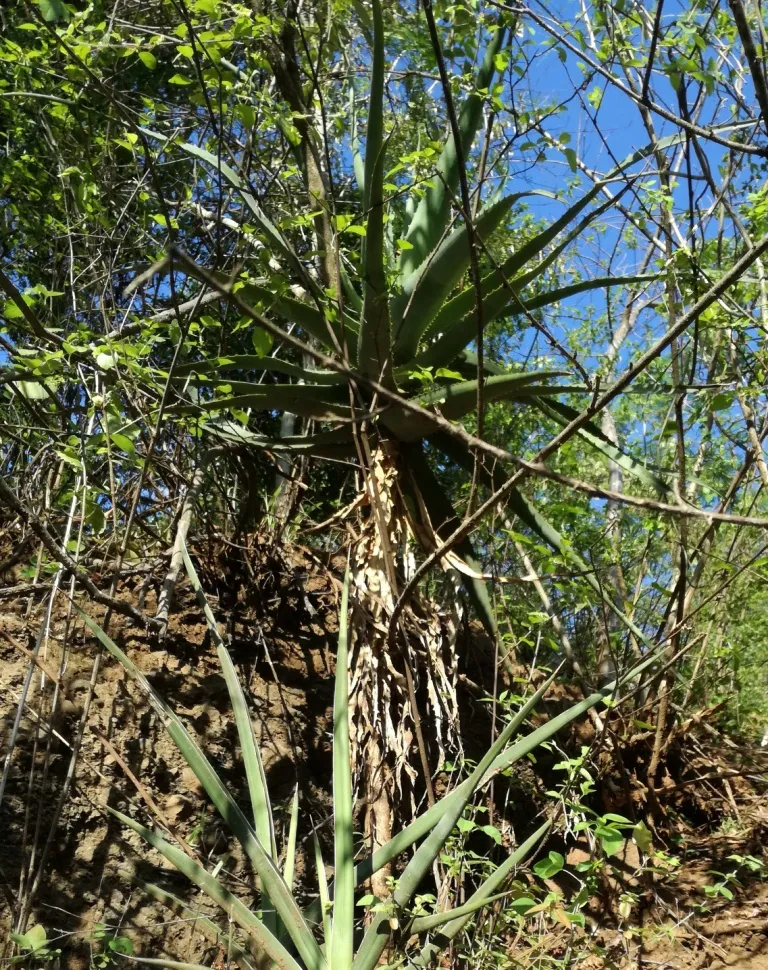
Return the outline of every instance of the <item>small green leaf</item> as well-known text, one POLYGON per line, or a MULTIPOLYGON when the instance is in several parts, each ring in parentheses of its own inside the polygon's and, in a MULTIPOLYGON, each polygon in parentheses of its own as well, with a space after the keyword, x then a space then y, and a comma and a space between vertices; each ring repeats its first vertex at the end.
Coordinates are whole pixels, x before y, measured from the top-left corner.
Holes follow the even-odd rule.
POLYGON ((103 371, 107 371, 115 367, 117 362, 116 358, 113 354, 100 353, 96 355, 95 361, 98 367, 103 371))
POLYGON ((733 392, 722 392, 715 395, 712 400, 711 406, 711 410, 714 411, 726 410, 732 405, 734 397, 733 392))
POLYGON ((117 433, 111 435, 112 444, 125 453, 131 456, 135 456, 135 447, 130 438, 123 434, 117 433))
POLYGON ((560 872, 566 863, 563 855, 555 851, 550 851, 547 857, 541 860, 534 865, 534 872, 542 878, 550 878, 560 872))
POLYGON ((273 342, 273 337, 261 328, 257 327, 253 329, 251 338, 254 349, 260 356, 266 356, 272 348, 273 342))
POLYGON ((616 855, 623 849, 625 841, 623 837, 619 831, 607 829, 602 832, 601 845, 603 850, 608 857, 616 855))
POLYGON ((128 938, 121 935, 110 940, 108 944, 109 950, 116 953, 130 956, 134 951, 134 947, 132 941, 128 938))
POLYGON ((618 823, 622 825, 632 826, 633 823, 630 820, 623 816, 615 813, 608 813, 601 817, 604 821, 608 821, 618 823))
POLYGON ((36 951, 44 947, 47 942, 47 936, 45 928, 40 924, 35 924, 32 928, 25 933, 22 938, 25 942, 21 944, 26 949, 32 952, 36 951))
POLYGON ((533 899, 526 897, 521 897, 511 901, 509 904, 509 908, 519 915, 524 915, 537 904, 533 899))
POLYGON ((498 828, 492 825, 485 825, 480 827, 480 830, 494 840, 499 846, 502 842, 502 835, 498 828))
POLYGON ((234 109, 234 116, 242 123, 245 128, 250 129, 255 125, 256 117, 254 108, 250 105, 242 103, 238 103, 234 109))
POLYGON ((564 153, 569 165, 571 171, 575 173, 577 170, 577 156, 575 150, 571 148, 564 148, 564 153))
POLYGON ((169 83, 176 85, 183 86, 187 86, 193 84, 192 80, 184 77, 177 73, 172 76, 169 80, 169 83))
POLYGON ((45 400, 48 396, 45 387, 40 383, 35 382, 19 381, 16 385, 19 394, 27 400, 45 400))
POLYGON ((597 110, 602 102, 603 92, 599 85, 595 85, 595 87, 591 90, 587 96, 587 100, 593 108, 597 110))
POLYGON ((23 314, 20 308, 13 302, 7 301, 3 307, 3 316, 8 320, 15 320, 23 318, 23 314))
POLYGON ((634 827, 632 831, 632 838, 643 853, 649 856, 652 852, 652 834, 644 822, 640 821, 634 827))
POLYGON ((157 63, 157 58, 149 51, 139 51, 138 56, 142 63, 150 70, 155 70, 157 63))
POLYGON ((87 516, 87 521, 95 533, 99 533, 103 531, 105 527, 106 521, 104 513, 102 509, 96 502, 88 505, 87 516))
POLYGON ((64 461, 79 471, 81 468, 81 462, 68 450, 56 450, 56 454, 64 461))
POLYGON ((36 0, 44 21, 48 23, 53 23, 61 20, 69 22, 70 17, 69 12, 64 4, 61 0, 36 0))

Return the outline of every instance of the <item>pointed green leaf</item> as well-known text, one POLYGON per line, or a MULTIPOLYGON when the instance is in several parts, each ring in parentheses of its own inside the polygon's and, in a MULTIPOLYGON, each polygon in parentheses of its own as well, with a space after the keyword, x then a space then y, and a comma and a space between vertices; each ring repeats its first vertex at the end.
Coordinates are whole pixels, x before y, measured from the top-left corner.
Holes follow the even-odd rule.
POLYGON ((182 553, 184 564, 199 605, 203 611, 208 628, 214 641, 232 704, 249 790, 255 832, 261 844, 273 859, 277 859, 272 811, 267 788, 266 779, 245 695, 228 651, 219 632, 217 624, 185 544, 182 544, 182 553))
POLYGON ((360 148, 356 99, 356 95, 354 84, 350 84, 349 102, 351 123, 351 145, 353 161, 353 170, 359 191, 365 199, 365 163, 360 148))
POLYGON ((173 382, 185 384, 189 375, 196 375, 200 377, 211 375, 217 376, 228 371, 262 371, 268 373, 280 373, 311 384, 324 385, 338 385, 347 383, 346 377, 334 371, 318 371, 270 356, 252 355, 236 355, 229 357, 218 357, 200 361, 195 361, 177 366, 174 371, 173 382))
MULTIPOLYGON (((404 251, 401 257, 401 278, 405 279, 424 262, 442 237, 449 222, 452 201, 457 191, 459 180, 458 162, 455 142, 451 134, 437 164, 437 173, 421 200, 411 221, 405 238, 413 248, 404 251)), ((483 91, 490 89, 495 72, 495 59, 500 50, 506 34, 505 28, 499 26, 493 32, 473 86, 474 90, 464 101, 458 121, 461 142, 464 158, 468 156, 473 142, 482 121, 483 91)))
POLYGON ((246 853, 293 941, 308 970, 327 970, 322 954, 293 897, 287 888, 271 857, 263 848, 250 824, 208 759, 190 735, 178 717, 153 688, 145 676, 95 622, 78 608, 79 613, 93 634, 111 655, 117 659, 129 675, 142 690, 184 759, 192 769, 213 803, 246 853))
MULTIPOLYGON (((340 271, 343 293, 346 301, 354 312, 359 315, 362 312, 363 302, 362 298, 355 287, 347 271, 342 264, 340 271)), ((354 342, 350 343, 348 338, 348 349, 350 357, 355 360, 359 328, 354 334, 354 342)))
POLYGON ((380 0, 372 0, 374 36, 366 145, 365 172, 364 215, 366 221, 366 233, 363 251, 364 298, 358 346, 358 366, 361 374, 392 385, 392 357, 389 300, 385 264, 384 240, 385 236, 383 179, 385 154, 383 108, 384 82, 384 27, 380 0))
MULTIPOLYGON (((486 403, 502 399, 528 398, 532 395, 542 396, 548 393, 561 393, 561 388, 543 386, 533 381, 545 381, 562 373, 555 370, 529 373, 509 373, 486 378, 483 383, 483 398, 486 403)), ((434 387, 419 396, 419 403, 424 407, 438 406, 442 416, 450 420, 456 420, 476 409, 478 384, 476 380, 434 387)), ((411 413, 401 406, 393 405, 385 411, 382 417, 383 423, 403 441, 416 441, 429 434, 433 427, 427 418, 411 413)))
MULTIPOLYGON (((578 435, 595 449, 662 496, 668 495, 670 491, 669 484, 615 445, 595 422, 590 422, 579 430, 578 435)), ((530 402, 543 413, 564 427, 579 415, 578 410, 554 400, 534 399, 530 402)))
MULTIPOLYGON (((404 280, 402 292, 393 300, 392 309, 395 363, 410 361, 415 357, 421 339, 438 311, 466 271, 470 260, 467 225, 463 223, 459 228, 454 230, 421 265, 404 280)), ((520 199, 529 195, 551 195, 534 191, 510 194, 488 206, 479 214, 474 226, 476 239, 486 241, 502 223, 515 203, 520 199)))
POLYGON ((322 913, 323 931, 326 955, 330 952, 332 943, 333 929, 331 910, 332 905, 330 899, 329 890, 321 847, 316 833, 313 831, 314 859, 319 892, 319 899, 322 913))
POLYGON ((252 944, 282 970, 301 970, 299 965, 278 940, 243 903, 200 865, 179 849, 164 840, 161 836, 113 808, 106 806, 107 810, 124 825, 139 834, 145 842, 166 858, 170 864, 197 886, 232 919, 244 930, 252 944))
MULTIPOLYGON (((168 409, 168 413, 182 413, 197 414, 201 412, 251 408, 261 410, 287 411, 307 417, 321 419, 329 419, 333 417, 348 417, 350 405, 345 401, 344 388, 295 384, 251 384, 247 382, 228 382, 221 387, 229 387, 234 393, 214 399, 199 400, 191 405, 175 405, 168 409)), ((189 383, 193 385, 197 383, 193 378, 189 383)))
MULTIPOLYGON (((678 134, 661 140, 657 145, 649 145, 627 157, 604 178, 596 183, 549 226, 508 257, 498 270, 494 270, 483 279, 481 285, 483 296, 483 318, 486 326, 506 311, 521 310, 520 301, 525 286, 537 279, 574 239, 578 239, 589 224, 603 212, 614 206, 617 196, 611 197, 588 213, 569 234, 532 268, 522 275, 522 270, 533 260, 537 258, 610 183, 617 180, 629 167, 650 155, 660 147, 664 150, 681 142, 678 134)), ((469 287, 446 304, 433 320, 427 332, 437 335, 436 342, 415 359, 415 365, 422 367, 446 366, 476 338, 475 294, 473 288, 469 287)), ((592 287, 585 283, 584 288, 572 292, 583 292, 592 287)), ((633 281, 624 276, 623 281, 633 281)))
MULTIPOLYGON (((247 303, 259 309, 265 314, 276 314, 301 328, 305 334, 315 339, 326 349, 335 350, 341 344, 342 330, 336 320, 331 320, 319 310, 317 305, 297 299, 287 294, 278 295, 265 286, 250 282, 236 290, 237 295, 247 303)), ((357 341, 356 325, 353 326, 351 320, 345 319, 346 335, 347 341, 357 341)))
POLYGON ((335 847, 334 862, 335 884, 332 931, 328 964, 334 968, 348 968, 352 965, 355 914, 354 909, 354 887, 353 800, 349 735, 349 696, 348 692, 349 670, 349 634, 348 625, 350 573, 348 568, 344 580, 340 613, 334 699, 333 794, 334 831, 335 847))
MULTIPOLYGON (((497 759, 503 757, 506 748, 519 726, 517 717, 503 729, 494 743, 481 758, 464 785, 459 786, 452 798, 443 798, 435 807, 441 808, 441 815, 437 823, 418 848, 399 877, 392 899, 399 911, 405 908, 442 849, 475 791, 482 785, 487 774, 497 759)), ((375 913, 353 964, 353 970, 373 970, 386 946, 389 936, 384 927, 389 918, 386 912, 375 913)))
MULTIPOLYGON (((266 238, 275 254, 283 256, 298 278, 302 280, 306 286, 316 292, 318 288, 307 272, 301 261, 287 241, 262 210, 243 179, 228 164, 212 153, 193 143, 173 143, 178 148, 190 156, 198 158, 220 173, 231 186, 236 189, 247 206, 254 221, 266 238)), ((172 145, 172 140, 157 132, 141 128, 142 134, 167 146, 172 145)))
POLYGON ((294 877, 297 839, 299 806, 299 790, 297 784, 294 794, 291 810, 287 843, 284 867, 284 879, 289 889, 292 890, 294 877))
MULTIPOLYGON (((528 284, 537 280, 573 240, 580 238, 588 224, 614 203, 609 201, 594 209, 545 256, 533 268, 518 276, 527 263, 539 255, 593 199, 599 191, 595 188, 567 210, 565 214, 510 256, 499 268, 486 275, 481 282, 483 297, 483 320, 486 327, 505 312, 513 313, 522 312, 525 305, 521 295, 528 284)), ((435 343, 416 357, 415 362, 418 366, 445 366, 476 338, 475 294, 473 288, 468 287, 444 305, 429 327, 428 335, 436 335, 435 343)))
POLYGON ((354 440, 351 432, 347 427, 306 436, 289 436, 281 438, 272 438, 257 434, 237 422, 217 417, 205 423, 207 433, 234 444, 247 445, 262 450, 299 455, 303 454, 329 458, 344 458, 355 454, 354 440))
POLYGON ((194 921, 195 926, 210 942, 224 951, 230 960, 234 961, 242 970, 256 970, 255 960, 239 946, 230 934, 225 933, 210 919, 191 907, 188 903, 158 885, 147 881, 134 871, 130 879, 146 892, 182 919, 194 921))
MULTIPOLYGON (((512 852, 506 861, 494 871, 472 895, 465 906, 445 915, 453 915, 453 919, 443 926, 436 938, 424 946, 418 956, 407 966, 415 968, 421 968, 429 966, 440 951, 465 927, 471 916, 473 908, 485 905, 492 899, 494 894, 514 872, 517 866, 523 863, 526 858, 540 843, 551 827, 551 822, 546 821, 512 852)), ((416 926, 422 921, 416 921, 413 928, 416 933, 422 930, 416 926)))
MULTIPOLYGON (((645 282, 651 282, 658 279, 658 274, 634 274, 636 275, 596 277, 570 284, 528 297, 523 300, 519 312, 522 313, 525 309, 529 312, 551 305, 574 296, 597 289, 607 288, 617 286, 628 286, 645 282)), ((510 305, 510 312, 516 313, 518 310, 514 305, 510 305)))

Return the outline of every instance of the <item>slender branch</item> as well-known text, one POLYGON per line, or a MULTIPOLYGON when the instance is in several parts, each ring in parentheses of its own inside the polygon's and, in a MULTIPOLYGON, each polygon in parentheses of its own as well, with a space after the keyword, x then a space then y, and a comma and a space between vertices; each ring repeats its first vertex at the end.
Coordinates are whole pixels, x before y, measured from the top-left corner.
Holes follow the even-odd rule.
MULTIPOLYGON (((542 18, 538 17, 529 7, 513 6, 493 0, 487 0, 493 6, 520 15, 526 15, 541 27, 557 41, 578 57, 588 66, 633 100, 641 104, 640 95, 615 77, 612 73, 600 64, 587 56, 585 52, 573 43, 563 34, 557 31, 542 18)), ((720 136, 715 128, 703 127, 682 118, 655 102, 650 102, 647 106, 652 112, 682 129, 737 152, 768 157, 768 148, 735 141, 720 136)), ((738 125, 730 125, 725 127, 731 130, 738 125)), ((748 128, 753 122, 743 126, 748 128)))
POLYGON ((118 613, 129 617, 146 627, 157 627, 159 623, 141 612, 128 603, 108 595, 97 588, 88 575, 66 551, 62 548, 37 515, 25 506, 0 475, 0 496, 9 507, 20 516, 40 540, 53 559, 62 565, 64 569, 73 575, 77 581, 95 601, 104 605, 118 613))
POLYGON ((17 288, 4 272, 0 269, 0 287, 6 294, 21 313, 25 321, 35 336, 47 343, 53 343, 60 347, 63 343, 63 339, 57 334, 47 329, 41 324, 33 310, 26 302, 17 288))
POLYGON ((475 295, 477 362, 477 436, 483 438, 483 425, 484 349, 483 345, 484 327, 483 301, 481 279, 476 246, 476 231, 472 218, 471 202, 466 169, 466 159, 448 75, 433 12, 432 0, 423 0, 423 7, 427 23, 434 55, 436 60, 455 150, 463 215, 467 231, 467 243, 469 248, 470 274, 475 295))
POLYGON ((649 106, 649 90, 656 50, 660 34, 661 22, 664 0, 658 0, 656 10, 647 65, 643 81, 641 95, 641 99, 644 104, 649 106))
POLYGON ((755 92, 760 108, 764 124, 768 125, 768 87, 763 61, 757 53, 745 10, 740 0, 729 0, 729 4, 741 41, 753 81, 755 92))

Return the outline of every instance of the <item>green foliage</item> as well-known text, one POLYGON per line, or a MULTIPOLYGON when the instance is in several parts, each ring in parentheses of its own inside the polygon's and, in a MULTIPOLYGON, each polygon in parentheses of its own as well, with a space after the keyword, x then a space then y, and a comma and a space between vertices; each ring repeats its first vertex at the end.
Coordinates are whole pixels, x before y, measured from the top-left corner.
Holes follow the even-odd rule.
POLYGON ((30 967, 43 967, 58 959, 62 949, 49 946, 47 932, 44 926, 38 923, 22 934, 11 932, 10 938, 22 952, 20 956, 11 958, 10 964, 24 962, 30 967))
MULTIPOLYGON (((390 940, 389 926, 399 927, 407 915, 420 885, 456 829, 467 831, 462 819, 472 796, 498 772, 506 770, 612 692, 614 684, 572 706, 536 730, 512 743, 513 738, 552 682, 552 677, 513 716, 467 777, 438 802, 364 862, 355 864, 349 743, 347 731, 347 620, 349 576, 346 580, 340 618, 334 715, 334 894, 325 885, 325 867, 318 849, 318 873, 324 944, 318 947, 308 911, 302 911, 286 879, 277 868, 270 804, 245 696, 204 596, 192 562, 185 553, 186 567, 218 650, 235 716, 255 814, 253 828, 201 748, 135 665, 93 620, 83 614, 87 627, 144 692, 175 744, 245 851, 261 882, 263 918, 247 908, 225 885, 223 881, 150 828, 114 809, 108 810, 204 892, 240 929, 252 948, 287 970, 302 966, 322 970, 330 957, 335 967, 373 970, 390 940), (355 886, 418 843, 395 883, 387 905, 371 907, 371 920, 355 953, 356 911, 372 902, 365 895, 355 903, 355 886), (282 926, 290 939, 297 957, 282 943, 282 926), (260 819, 265 828, 259 838, 260 819)), ((440 924, 440 935, 423 944, 411 963, 421 967, 453 938, 482 907, 492 901, 513 868, 521 863, 549 829, 546 822, 481 883, 464 906, 442 914, 438 920, 414 919, 402 939, 440 924)), ((557 852, 552 852, 534 868, 543 879, 558 873, 565 861, 557 852)), ((650 657, 638 670, 654 662, 650 657)))

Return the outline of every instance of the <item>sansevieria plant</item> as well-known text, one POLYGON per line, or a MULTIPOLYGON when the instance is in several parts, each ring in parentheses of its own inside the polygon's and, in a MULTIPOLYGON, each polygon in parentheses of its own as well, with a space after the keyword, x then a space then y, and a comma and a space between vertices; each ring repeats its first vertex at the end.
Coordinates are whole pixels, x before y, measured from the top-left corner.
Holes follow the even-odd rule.
MULTIPOLYGON (((453 651, 457 621, 414 596, 402 612, 397 652, 385 636, 399 594, 413 564, 412 536, 429 553, 458 520, 429 463, 424 445, 472 468, 472 457, 425 416, 373 392, 366 379, 455 423, 472 414, 478 404, 504 400, 536 409, 563 424, 575 413, 558 397, 564 392, 587 392, 586 387, 562 382, 560 372, 519 372, 486 357, 480 374, 475 353, 478 330, 508 315, 531 313, 588 290, 637 281, 645 277, 600 277, 541 292, 545 272, 595 217, 613 204, 600 195, 650 151, 639 151, 598 182, 548 226, 498 262, 484 246, 525 195, 558 196, 545 192, 513 192, 485 198, 470 230, 458 199, 461 160, 469 156, 483 116, 483 96, 492 88, 496 61, 510 33, 501 22, 493 29, 471 93, 458 114, 457 123, 398 240, 390 238, 396 204, 388 199, 386 118, 384 109, 386 40, 380 0, 373 0, 370 97, 363 159, 354 140, 355 166, 362 202, 357 228, 362 235, 359 262, 342 261, 340 252, 325 253, 326 280, 319 279, 266 214, 239 173, 199 142, 181 144, 154 131, 144 132, 168 153, 181 151, 209 166, 219 184, 228 184, 280 276, 256 277, 250 271, 227 287, 243 302, 343 367, 346 373, 271 356, 244 355, 183 362, 169 376, 181 399, 171 411, 195 415, 206 432, 236 448, 261 448, 277 453, 358 459, 369 516, 359 524, 351 556, 353 595, 358 607, 353 618, 350 704, 353 748, 369 814, 367 828, 376 843, 389 840, 392 802, 412 768, 414 736, 419 742, 424 773, 430 773, 414 701, 419 689, 428 700, 427 720, 439 747, 456 722, 453 651), (288 412, 311 422, 309 433, 273 439, 250 430, 247 417, 255 411, 288 412), (483 272, 481 280, 468 280, 472 244, 483 272), (350 369, 362 379, 349 384, 350 369)), ((494 633, 494 615, 468 539, 454 547, 452 562, 485 626, 494 633)), ((583 440, 659 490, 665 484, 616 448, 593 423, 581 429, 583 440)), ((561 554, 565 548, 559 536, 521 492, 508 495, 509 509, 561 554)), ((605 595, 588 568, 578 568, 605 595)))
MULTIPOLYGON (((542 840, 550 826, 546 820, 477 887, 464 905, 434 915, 414 917, 408 908, 473 796, 496 774, 511 767, 576 718, 613 693, 618 685, 610 684, 513 743, 513 738, 553 681, 551 677, 526 701, 466 778, 428 810, 368 857, 356 842, 350 741, 348 733, 349 575, 345 579, 340 609, 333 718, 333 842, 332 882, 328 881, 325 863, 315 839, 317 867, 316 903, 303 910, 294 888, 299 794, 294 802, 287 845, 278 853, 270 799, 245 693, 185 547, 185 564, 215 643, 232 704, 250 801, 245 812, 190 733, 135 665, 93 620, 82 614, 90 630, 144 692, 163 725, 243 851, 244 856, 258 878, 260 897, 251 908, 231 890, 218 865, 211 872, 186 844, 183 850, 154 828, 113 809, 108 810, 193 883, 219 908, 226 930, 160 886, 136 877, 141 887, 178 912, 195 917, 196 927, 225 950, 230 960, 246 970, 271 966, 286 970, 373 970, 389 949, 389 962, 409 968, 426 967, 485 906, 499 897, 509 878, 542 840), (364 922, 358 902, 367 891, 360 888, 371 876, 400 858, 408 850, 412 850, 395 877, 393 895, 372 907, 371 918, 364 922)), ((189 968, 195 965, 159 960, 158 965, 189 968)), ((653 654, 634 670, 635 675, 658 658, 653 654)), ((312 885, 302 887, 302 896, 312 892, 312 885)))

